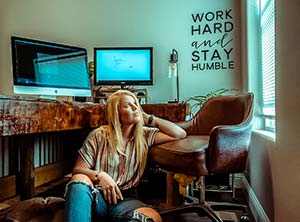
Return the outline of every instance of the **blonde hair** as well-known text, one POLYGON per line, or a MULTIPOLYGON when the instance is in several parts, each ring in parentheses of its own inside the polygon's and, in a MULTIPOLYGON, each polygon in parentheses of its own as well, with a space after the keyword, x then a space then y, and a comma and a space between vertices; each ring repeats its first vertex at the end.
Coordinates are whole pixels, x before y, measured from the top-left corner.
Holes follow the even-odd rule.
MULTIPOLYGON (((109 138, 110 149, 109 151, 111 159, 116 153, 118 148, 123 146, 123 139, 122 135, 120 118, 119 111, 120 101, 123 96, 131 96, 134 100, 134 102, 141 111, 142 109, 137 98, 132 92, 125 90, 119 90, 115 92, 108 98, 106 106, 106 114, 108 125, 108 133, 107 138, 109 138)), ((134 146, 136 150, 136 158, 139 162, 139 166, 140 165, 138 174, 141 175, 145 169, 147 157, 148 147, 144 136, 143 123, 142 112, 140 112, 141 117, 139 121, 135 124, 133 130, 134 142, 134 146)))

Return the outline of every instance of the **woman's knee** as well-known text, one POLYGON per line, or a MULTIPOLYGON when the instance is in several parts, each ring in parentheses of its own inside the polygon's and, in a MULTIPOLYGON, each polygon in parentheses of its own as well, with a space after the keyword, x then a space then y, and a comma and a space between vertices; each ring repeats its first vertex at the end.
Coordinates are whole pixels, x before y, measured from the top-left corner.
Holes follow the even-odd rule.
POLYGON ((144 208, 139 208, 135 210, 136 215, 137 214, 140 214, 141 217, 145 219, 141 221, 147 221, 147 218, 151 218, 154 222, 162 222, 162 219, 158 212, 152 208, 148 207, 142 207, 144 208))
POLYGON ((72 176, 71 181, 80 181, 88 185, 93 185, 93 184, 90 178, 87 176, 83 174, 76 174, 72 176))

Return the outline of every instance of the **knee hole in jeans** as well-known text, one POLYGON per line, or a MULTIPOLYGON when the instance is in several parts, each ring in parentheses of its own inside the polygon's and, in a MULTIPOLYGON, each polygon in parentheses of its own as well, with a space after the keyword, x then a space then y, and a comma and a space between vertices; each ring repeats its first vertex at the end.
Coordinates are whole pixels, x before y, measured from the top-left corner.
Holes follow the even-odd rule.
POLYGON ((162 220, 160 216, 157 211, 156 211, 152 208, 144 207, 146 208, 140 208, 136 209, 133 213, 133 218, 138 220, 142 222, 161 222, 162 220))
POLYGON ((93 184, 90 178, 87 176, 83 174, 76 174, 72 176, 71 181, 82 181, 82 182, 87 184, 88 185, 93 185, 93 184))

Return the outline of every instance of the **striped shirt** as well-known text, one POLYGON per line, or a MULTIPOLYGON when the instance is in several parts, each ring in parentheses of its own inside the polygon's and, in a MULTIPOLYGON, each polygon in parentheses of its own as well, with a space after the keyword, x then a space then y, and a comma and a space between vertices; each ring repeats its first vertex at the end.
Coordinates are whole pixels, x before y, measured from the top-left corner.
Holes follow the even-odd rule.
MULTIPOLYGON (((116 154, 112 160, 110 157, 108 151, 110 146, 106 137, 107 131, 107 127, 101 126, 94 130, 89 134, 80 150, 79 149, 79 154, 85 162, 90 168, 95 170, 99 172, 103 171, 107 173, 114 179, 121 190, 125 190, 137 185, 140 179, 141 175, 138 174, 139 162, 136 157, 136 151, 133 138, 129 141, 127 145, 124 153, 118 150, 117 150, 116 154)), ((144 127, 144 134, 148 147, 153 145, 155 136, 159 129, 155 128, 144 127)))

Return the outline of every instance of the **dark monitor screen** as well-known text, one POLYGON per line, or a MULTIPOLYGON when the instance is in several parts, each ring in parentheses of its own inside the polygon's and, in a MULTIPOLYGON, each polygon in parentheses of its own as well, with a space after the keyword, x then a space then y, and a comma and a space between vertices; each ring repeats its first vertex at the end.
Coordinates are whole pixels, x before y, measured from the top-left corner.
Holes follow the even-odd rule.
POLYGON ((56 96, 91 96, 90 82, 87 64, 87 53, 86 49, 77 47, 54 43, 12 36, 11 39, 13 71, 14 88, 14 92, 18 94, 30 94, 56 96))

